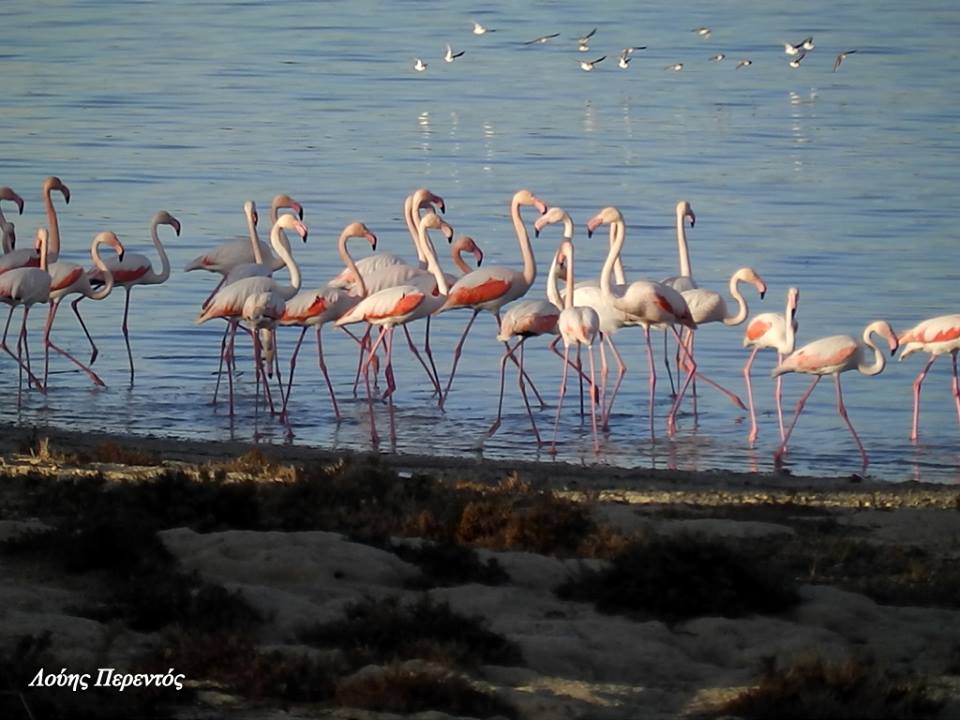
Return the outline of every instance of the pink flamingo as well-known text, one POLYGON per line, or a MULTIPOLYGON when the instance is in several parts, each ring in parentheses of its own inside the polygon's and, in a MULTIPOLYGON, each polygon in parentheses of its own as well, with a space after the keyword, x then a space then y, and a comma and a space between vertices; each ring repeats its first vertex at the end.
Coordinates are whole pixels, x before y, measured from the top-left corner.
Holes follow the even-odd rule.
POLYGON ((113 248, 122 263, 124 256, 123 245, 114 233, 109 231, 98 233, 93 239, 90 252, 94 266, 99 272, 99 289, 95 290, 87 273, 82 265, 61 261, 49 264, 48 271, 51 277, 51 284, 49 296, 50 306, 44 333, 44 387, 48 385, 49 361, 49 350, 52 348, 78 366, 98 386, 106 385, 92 369, 52 342, 50 336, 57 311, 63 299, 72 294, 80 294, 71 304, 86 333, 86 328, 76 308, 77 303, 85 297, 94 300, 101 300, 108 296, 113 289, 114 281, 112 273, 99 254, 100 245, 107 245, 113 248))
POLYGON ((900 343, 903 350, 899 358, 900 361, 915 352, 921 351, 929 353, 930 357, 913 384, 913 415, 911 440, 917 443, 919 436, 920 393, 922 384, 931 366, 940 355, 950 353, 952 357, 953 369, 952 392, 960 421, 960 378, 958 378, 957 353, 960 348, 960 315, 954 314, 927 319, 904 333, 900 338, 900 343))
POLYGON ((779 366, 772 371, 772 377, 794 372, 815 375, 814 380, 798 402, 794 418, 774 456, 775 462, 780 465, 787 444, 806 402, 816 385, 824 375, 832 375, 835 381, 838 412, 849 428, 861 454, 864 468, 868 465, 868 456, 848 416, 843 401, 839 373, 855 369, 864 375, 873 376, 882 372, 886 363, 883 353, 873 341, 871 335, 875 333, 887 340, 891 353, 895 352, 899 344, 897 337, 888 322, 882 320, 873 322, 864 329, 861 343, 851 336, 843 335, 831 336, 808 343, 782 360, 779 366), (868 348, 874 352, 873 362, 867 363, 868 348))
MULTIPOLYGON (((3 248, 4 254, 8 254, 15 248, 15 231, 14 224, 6 219, 2 211, 2 203, 0 203, 0 236, 2 236, 3 248)), ((22 215, 24 206, 24 202, 21 196, 6 185, 0 188, 0 201, 7 201, 15 203, 18 209, 18 214, 22 215)))
POLYGON ((444 405, 453 382, 466 337, 477 316, 483 309, 495 315, 499 329, 501 324, 500 309, 508 303, 525 295, 536 279, 536 263, 528 234, 520 214, 520 208, 524 206, 534 206, 542 216, 547 210, 547 205, 528 190, 520 190, 514 194, 511 204, 511 215, 523 259, 522 273, 505 266, 494 266, 474 271, 462 277, 451 288, 441 312, 459 308, 472 308, 473 313, 463 332, 455 349, 453 363, 446 387, 441 397, 440 406, 444 405))
MULTIPOLYGON (((643 328, 647 350, 649 375, 649 407, 651 439, 654 439, 654 405, 656 381, 656 373, 650 336, 650 326, 662 324, 673 329, 679 343, 681 339, 674 326, 678 324, 692 329, 696 327, 683 296, 671 287, 651 281, 635 281, 623 286, 612 287, 610 278, 616 260, 621 252, 625 237, 625 223, 619 210, 614 207, 607 207, 588 221, 587 228, 589 237, 601 223, 615 225, 615 236, 601 273, 601 290, 606 300, 615 308, 625 314, 627 325, 638 325, 643 328)), ((667 419, 667 433, 672 436, 676 429, 676 414, 683 396, 696 370, 696 362, 689 357, 691 370, 677 395, 667 419)))
POLYGON ((47 253, 49 234, 46 228, 38 228, 36 245, 40 263, 39 267, 25 267, 13 268, 0 275, 0 300, 11 307, 0 344, 0 348, 17 361, 21 371, 26 371, 29 384, 33 384, 42 392, 46 392, 44 385, 32 373, 29 366, 29 350, 27 340, 27 323, 29 311, 32 305, 46 302, 49 298, 51 278, 47 271, 47 253), (24 310, 18 342, 18 351, 15 356, 6 344, 7 336, 14 309, 21 305, 24 310), (25 353, 26 364, 22 361, 25 353))
POLYGON ((319 365, 327 384, 337 422, 342 420, 333 388, 324 360, 321 336, 322 325, 337 319, 354 306, 367 294, 362 274, 357 271, 357 265, 348 252, 346 244, 350 238, 363 238, 369 241, 372 248, 376 250, 377 238, 363 223, 353 222, 345 227, 338 238, 338 251, 347 269, 357 274, 356 292, 330 285, 314 290, 301 291, 287 302, 278 324, 289 326, 302 326, 302 331, 290 360, 289 372, 281 416, 285 416, 292 386, 297 357, 307 330, 311 327, 316 327, 318 358, 319 365))
MULTIPOLYGON (((159 211, 153 216, 150 227, 151 239, 158 253, 161 265, 159 273, 154 270, 151 260, 141 253, 125 253, 119 258, 109 258, 105 261, 113 278, 114 285, 125 289, 125 298, 122 328, 128 358, 130 377, 130 387, 134 384, 135 370, 129 338, 128 322, 131 288, 138 285, 155 285, 165 283, 170 275, 171 267, 168 257, 158 235, 158 225, 170 225, 179 237, 181 230, 180 222, 167 211, 159 211)), ((102 270, 98 268, 89 273, 91 281, 96 284, 105 282, 105 276, 102 270)), ((97 352, 95 346, 91 365, 96 357, 97 352)))
MULTIPOLYGON (((62 192, 65 203, 69 204, 71 195, 68 187, 57 176, 48 176, 42 184, 42 193, 46 214, 46 220, 48 236, 48 243, 47 250, 48 262, 54 262, 59 258, 60 246, 60 237, 58 217, 52 199, 52 191, 62 192)), ((24 248, 14 250, 0 257, 0 274, 19 267, 40 267, 40 254, 34 249, 24 248)))
MULTIPOLYGON (((758 428, 753 397, 751 371, 756 356, 761 349, 768 348, 777 350, 777 365, 779 366, 784 355, 788 355, 794 351, 797 326, 796 315, 799 293, 796 288, 789 288, 787 296, 785 313, 764 313, 756 316, 748 323, 743 340, 743 347, 754 347, 743 369, 747 392, 751 422, 751 430, 748 436, 748 442, 753 446, 758 436, 758 428)), ((781 442, 785 436, 782 407, 782 377, 777 376, 775 396, 781 442)))
MULTIPOLYGON (((285 298, 293 296, 300 285, 300 271, 290 252, 282 234, 284 230, 295 231, 305 242, 309 229, 294 215, 280 215, 271 231, 271 245, 288 268, 291 276, 291 287, 282 287, 271 277, 256 276, 241 279, 220 289, 197 317, 196 323, 201 324, 213 318, 224 318, 230 321, 244 320, 253 325, 252 330, 256 368, 257 387, 259 393, 259 383, 263 369, 261 365, 261 343, 259 329, 272 329, 274 323, 282 317, 285 307, 285 298)), ((230 415, 234 415, 233 369, 228 366, 227 374, 229 383, 230 415)), ((268 387, 265 383, 265 394, 272 407, 268 387)), ((227 351, 232 362, 232 338, 227 351)))
MULTIPOLYGON (((446 300, 448 286, 438 263, 433 245, 427 234, 427 229, 441 229, 444 233, 452 235, 452 229, 433 212, 428 212, 420 221, 418 228, 420 243, 426 255, 428 266, 436 281, 437 294, 421 285, 409 284, 391 287, 369 295, 336 321, 337 327, 360 322, 367 322, 380 327, 380 332, 369 352, 367 365, 381 343, 386 346, 386 357, 385 374, 391 421, 390 431, 391 443, 396 441, 396 433, 393 418, 393 393, 396 388, 392 367, 393 330, 399 325, 404 325, 438 311, 446 300)), ((368 372, 365 372, 371 427, 371 440, 375 445, 379 442, 374 419, 372 391, 368 372)))
POLYGON ((563 401, 566 391, 570 345, 587 346, 589 356, 590 378, 591 417, 594 447, 596 453, 599 449, 597 430, 595 370, 593 344, 600 330, 600 319, 598 313, 590 306, 574 307, 574 248, 571 240, 565 237, 557 252, 556 260, 558 264, 566 261, 566 288, 564 308, 560 315, 557 326, 564 343, 563 366, 554 431, 554 437, 551 451, 556 453, 556 441, 563 401))
MULTIPOLYGON (((501 358, 499 366, 500 374, 498 411, 496 419, 487 432, 487 438, 492 437, 501 425, 506 362, 519 348, 518 373, 518 386, 526 407, 533 432, 539 446, 543 444, 527 395, 523 369, 525 343, 529 338, 544 335, 558 335, 557 323, 560 317, 562 302, 555 284, 558 270, 557 256, 554 256, 548 273, 547 290, 549 300, 520 300, 508 306, 502 316, 497 340, 505 344, 505 350, 501 358), (511 348, 509 341, 514 337, 520 338, 511 348)), ((535 222, 535 231, 539 233, 541 222, 555 216, 553 208, 535 222)))
MULTIPOLYGON (((695 227, 696 216, 688 200, 681 200, 675 205, 676 229, 680 274, 664 279, 662 283, 669 286, 682 293, 699 287, 693 278, 685 227, 685 220, 689 218, 691 228, 695 227)), ((670 366, 667 345, 667 331, 664 327, 664 361, 671 386, 671 393, 676 394, 670 366)), ((679 347, 677 353, 677 363, 679 367, 679 347)), ((694 395, 696 390, 694 385, 694 395)))
MULTIPOLYGON (((738 304, 738 311, 733 314, 728 313, 726 302, 721 294, 715 291, 703 288, 695 288, 681 293, 689 308, 694 321, 699 326, 710 323, 720 322, 729 327, 738 326, 746 320, 749 312, 748 304, 739 290, 739 283, 744 282, 753 284, 762 300, 766 291, 766 284, 752 268, 745 267, 737 270, 729 279, 729 292, 738 304)), ((705 376, 698 369, 693 382, 699 379, 713 386, 730 399, 733 404, 742 409, 747 409, 738 396, 715 381, 705 376)), ((690 330, 686 334, 687 357, 692 357, 694 352, 694 331, 690 330)), ((685 362, 685 370, 689 368, 685 362)))

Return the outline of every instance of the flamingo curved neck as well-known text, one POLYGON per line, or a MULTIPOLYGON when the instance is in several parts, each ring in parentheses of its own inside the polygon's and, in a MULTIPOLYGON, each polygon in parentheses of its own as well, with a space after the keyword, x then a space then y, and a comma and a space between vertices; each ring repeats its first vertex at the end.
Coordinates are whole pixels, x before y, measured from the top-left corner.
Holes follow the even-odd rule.
MULTIPOLYGON (((252 245, 254 261, 257 264, 263 264, 263 257, 253 212, 248 211, 246 214, 248 230, 252 245)), ((276 209, 272 207, 271 212, 272 217, 276 215, 276 209)), ((271 227, 276 221, 275 216, 271 222, 271 227)))
POLYGON ((610 282, 610 276, 613 271, 615 264, 619 259, 624 239, 624 235, 623 228, 624 224, 622 220, 616 220, 610 223, 611 227, 611 240, 608 254, 601 272, 600 282, 602 295, 606 298, 614 299, 610 282))
POLYGON ((347 248, 347 240, 351 237, 346 230, 341 235, 338 242, 338 252, 346 267, 357 279, 360 297, 366 297, 367 293, 365 282, 347 248))
POLYGON ((886 360, 882 351, 872 340, 872 333, 877 332, 875 325, 870 325, 864 331, 862 337, 863 345, 872 349, 874 353, 874 358, 872 363, 865 362, 865 348, 861 346, 860 359, 857 368, 860 373, 870 376, 880 374, 884 369, 886 364, 886 360))
POLYGON ((795 348, 795 324, 792 316, 794 309, 788 295, 787 303, 784 315, 785 325, 784 346, 780 351, 781 353, 788 354, 793 352, 795 348))
POLYGON ((688 245, 685 232, 684 213, 683 207, 678 207, 676 213, 676 230, 678 247, 680 271, 680 275, 692 278, 692 270, 689 257, 688 245))
POLYGON ((546 290, 548 299, 557 309, 563 309, 564 305, 564 299, 560 296, 558 284, 558 268, 557 255, 555 254, 552 260, 548 273, 546 290))
POLYGON ((282 228, 279 223, 276 223, 271 232, 271 244, 278 257, 280 257, 284 264, 288 268, 290 275, 290 287, 295 291, 300 289, 301 285, 301 276, 299 267, 293 257, 287 240, 282 228))
POLYGON ((171 265, 164 247, 159 238, 158 229, 159 222, 154 221, 151 226, 151 239, 158 253, 161 265, 161 270, 154 280, 154 284, 159 284, 165 282, 169 278, 171 271, 171 265))
POLYGON ((40 263, 39 268, 46 272, 48 269, 48 249, 49 237, 47 233, 42 233, 39 239, 40 247, 39 251, 40 263))
POLYGON ((739 283, 742 281, 737 272, 731 278, 729 282, 729 289, 730 295, 734 298, 738 305, 738 310, 736 314, 725 316, 722 321, 724 325, 733 326, 738 325, 744 322, 748 315, 749 310, 747 302, 742 294, 739 290, 739 283))
POLYGON ((100 255, 100 246, 104 243, 103 239, 98 237, 94 241, 91 247, 91 255, 94 266, 101 271, 103 282, 102 286, 98 289, 87 293, 87 297, 94 300, 100 300, 109 295, 113 288, 114 284, 114 278, 109 268, 100 255))
POLYGON ((49 261, 54 262, 58 259, 60 250, 60 239, 58 217, 52 199, 52 189, 48 187, 44 187, 44 203, 47 217, 48 235, 48 245, 46 250, 49 261))
POLYGON ((453 263, 460 271, 464 275, 472 271, 463 259, 462 254, 465 251, 460 247, 454 246, 451 251, 451 255, 453 263))
POLYGON ((428 265, 426 257, 420 241, 418 228, 420 217, 419 212, 418 193, 417 192, 406 198, 404 204, 404 218, 416 252, 420 269, 426 269, 428 265))
MULTIPOLYGON (((613 267, 614 278, 616 285, 621 286, 626 284, 625 274, 623 266, 622 259, 619 254, 618 254, 613 267)), ((613 245, 615 238, 615 234, 617 231, 615 224, 611 224, 609 236, 611 246, 613 245)))
POLYGON ((568 310, 573 308, 574 283, 574 248, 573 244, 570 240, 565 238, 561 246, 565 254, 566 260, 566 291, 564 299, 564 309, 568 310))
POLYGON ((436 280, 438 291, 441 296, 446 296, 449 292, 449 287, 437 259, 434 246, 427 233, 425 224, 422 221, 418 226, 418 231, 420 242, 425 254, 427 263, 427 270, 433 274, 436 280))
POLYGON ((511 214, 523 260, 523 269, 522 274, 525 282, 528 288, 532 286, 536 279, 536 265, 533 251, 528 234, 520 214, 520 203, 515 197, 511 204, 511 214))

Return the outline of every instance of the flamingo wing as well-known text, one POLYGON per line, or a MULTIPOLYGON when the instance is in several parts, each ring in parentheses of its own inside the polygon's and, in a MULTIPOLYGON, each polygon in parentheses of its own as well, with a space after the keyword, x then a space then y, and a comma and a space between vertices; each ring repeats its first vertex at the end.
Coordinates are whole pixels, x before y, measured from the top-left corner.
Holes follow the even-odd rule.
POLYGON ((726 307, 722 295, 712 290, 701 288, 697 288, 680 292, 688 307, 692 318, 697 324, 721 321, 726 314, 726 307))
POLYGON ((419 306, 427 295, 421 288, 411 285, 403 285, 385 289, 365 298, 335 322, 339 326, 365 321, 378 324, 399 324, 419 306))
POLYGON ((442 311, 462 307, 472 307, 498 301, 505 303, 520 296, 522 292, 516 292, 521 286, 524 292, 527 289, 521 275, 512 269, 498 266, 476 270, 461 277, 450 289, 442 311))
POLYGON ((938 343, 948 343, 960 339, 960 315, 944 315, 925 320, 901 335, 900 344, 915 343, 929 344, 938 343))
POLYGON ((851 362, 855 361, 857 352, 859 346, 855 339, 849 336, 839 335, 820 339, 807 344, 796 351, 783 360, 781 367, 785 372, 800 372, 812 374, 832 374, 848 368, 851 362))

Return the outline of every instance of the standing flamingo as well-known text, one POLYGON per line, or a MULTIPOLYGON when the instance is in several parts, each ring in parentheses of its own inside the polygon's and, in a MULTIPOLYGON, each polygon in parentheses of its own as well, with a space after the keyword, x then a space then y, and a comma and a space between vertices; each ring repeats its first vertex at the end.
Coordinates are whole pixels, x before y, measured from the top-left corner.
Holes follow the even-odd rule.
MULTIPOLYGON (((428 212, 419 222, 419 237, 421 246, 425 251, 428 267, 436 281, 436 294, 420 285, 410 284, 394 286, 368 296, 335 322, 339 326, 360 322, 367 322, 380 327, 380 332, 369 353, 367 365, 382 341, 386 348, 386 362, 384 374, 386 379, 391 422, 390 431, 391 443, 396 441, 396 433, 393 418, 393 393, 396 388, 392 366, 393 331, 397 325, 404 325, 417 319, 424 318, 440 309, 446 299, 448 287, 438 263, 433 245, 427 234, 427 229, 441 229, 444 233, 452 235, 452 229, 433 212, 428 212)), ((365 372, 371 427, 371 440, 375 445, 379 442, 374 419, 372 391, 368 372, 365 372)))
MULTIPOLYGON (((279 216, 271 231, 271 245, 288 268, 291 276, 291 285, 287 287, 280 286, 272 277, 255 276, 241 279, 220 289, 197 317, 196 323, 201 324, 213 318, 224 318, 229 321, 244 320, 252 325, 257 385, 259 392, 259 383, 263 369, 261 365, 261 343, 259 329, 272 329, 273 325, 283 315, 285 298, 295 295, 300 286, 300 271, 289 250, 289 245, 282 234, 285 229, 293 231, 306 241, 308 228, 294 215, 286 214, 279 216)), ((229 383, 230 415, 234 414, 233 370, 228 364, 227 373, 229 383)), ((233 335, 227 349, 229 360, 232 364, 233 351, 233 335)), ((265 384, 265 393, 273 411, 268 388, 265 384)))
MULTIPOLYGON (((171 226, 179 237, 181 230, 180 222, 167 211, 158 211, 152 219, 150 229, 151 239, 158 253, 161 265, 159 274, 155 271, 149 258, 139 253, 126 253, 120 258, 110 258, 105 261, 112 275, 115 286, 123 287, 125 291, 125 300, 122 327, 128 358, 130 377, 130 386, 134 384, 135 370, 129 338, 128 321, 131 288, 137 285, 155 285, 164 283, 170 276, 171 266, 167 255, 158 235, 158 226, 162 224, 171 226)), ((96 269, 90 273, 90 279, 95 283, 105 283, 105 277, 102 270, 96 269)), ((96 357, 96 347, 91 363, 96 357)))
POLYGON ((542 216, 547 210, 547 205, 528 190, 520 190, 514 194, 511 204, 511 215, 523 259, 522 273, 505 266, 489 267, 466 274, 452 286, 441 312, 458 308, 471 308, 473 313, 463 332, 455 349, 452 368, 440 402, 443 408, 453 382, 466 337, 479 312, 485 310, 494 314, 499 329, 501 324, 500 309, 509 302, 524 296, 536 279, 536 263, 528 234, 520 214, 521 206, 534 206, 542 216))
MULTIPOLYGON (((664 279, 662 283, 671 287, 680 292, 696 289, 698 285, 693 278, 685 227, 685 220, 689 217, 691 229, 696 225, 696 216, 689 202, 685 200, 680 200, 675 207, 676 223, 676 232, 680 274, 664 279)), ((667 348, 667 331, 664 327, 664 359, 673 394, 674 386, 667 348)), ((679 365, 679 348, 676 359, 679 365)))
POLYGON ((47 271, 47 253, 49 234, 46 228, 38 228, 36 247, 40 261, 40 267, 21 267, 12 269, 0 275, 0 300, 11 307, 0 344, 0 348, 16 360, 22 371, 26 371, 29 384, 33 384, 42 392, 46 391, 45 386, 32 373, 29 366, 29 350, 27 340, 27 321, 30 308, 35 304, 46 302, 49 298, 51 278, 47 271), (22 306, 24 310, 18 342, 18 351, 16 355, 7 347, 6 340, 13 313, 17 306, 22 306), (26 364, 22 361, 25 353, 26 364))
POLYGON ((357 279, 356 292, 328 285, 319 289, 302 291, 287 301, 279 323, 288 326, 297 325, 303 328, 291 357, 286 392, 284 396, 281 416, 285 415, 292 387, 297 356, 306 333, 310 327, 316 327, 318 358, 319 365, 327 384, 337 423, 342 420, 332 383, 329 377, 323 355, 321 332, 323 324, 337 319, 354 306, 367 294, 363 278, 347 249, 346 242, 352 238, 363 238, 368 240, 375 252, 378 238, 362 223, 354 222, 345 227, 338 238, 338 251, 347 269, 356 274, 357 279))
MULTIPOLYGON (((743 340, 743 347, 754 347, 744 366, 743 372, 746 384, 751 422, 751 430, 748 436, 748 441, 752 446, 758 436, 758 431, 752 387, 751 370, 757 354, 761 349, 770 348, 777 350, 777 365, 779 366, 784 355, 788 355, 794 351, 797 326, 796 315, 799 293, 796 288, 790 288, 788 292, 785 313, 764 313, 756 316, 748 323, 743 340)), ((776 380, 775 401, 777 410, 781 442, 785 437, 782 408, 782 376, 777 376, 776 380)))
MULTIPOLYGON (((60 237, 58 217, 52 199, 52 191, 62 192, 65 203, 69 204, 71 196, 69 188, 57 176, 48 176, 42 184, 42 193, 46 214, 46 223, 48 235, 47 250, 48 262, 54 262, 59 258, 60 246, 60 237)), ((0 275, 14 268, 25 267, 40 267, 40 255, 35 249, 24 248, 14 250, 0 257, 0 275)))
POLYGON ((92 369, 52 342, 50 336, 57 311, 63 299, 69 295, 76 294, 80 295, 72 303, 75 312, 85 332, 87 332, 76 306, 79 301, 85 297, 95 300, 101 300, 108 296, 113 289, 114 281, 112 273, 99 254, 100 245, 108 245, 115 250, 120 262, 124 260, 124 247, 114 232, 100 232, 94 237, 90 251, 94 266, 99 272, 99 289, 94 290, 90 278, 82 265, 61 261, 49 264, 48 271, 51 277, 51 286, 49 295, 50 307, 44 333, 44 387, 48 385, 49 361, 49 350, 52 348, 78 366, 96 385, 105 386, 104 382, 92 369))
MULTIPOLYGON (((649 380, 649 416, 651 439, 654 439, 654 407, 656 380, 656 373, 650 336, 650 326, 663 324, 672 328, 679 343, 681 339, 674 326, 678 324, 692 329, 696 327, 683 296, 671 287, 651 281, 637 281, 613 288, 610 277, 617 259, 621 252, 625 237, 625 223, 619 210, 614 207, 607 207, 587 222, 588 236, 601 224, 616 224, 616 233, 601 273, 601 290, 606 300, 626 316, 625 324, 642 326, 644 332, 648 358, 649 380)), ((674 402, 667 419, 667 433, 672 436, 676 429, 676 414, 685 391, 696 370, 696 362, 689 357, 691 369, 674 402)))
POLYGON ((814 379, 797 404, 795 416, 783 440, 774 455, 775 463, 780 464, 787 444, 806 402, 816 385, 824 375, 832 375, 835 381, 838 412, 849 428, 861 454, 864 468, 868 465, 868 456, 848 416, 843 401, 839 373, 855 369, 864 375, 873 376, 882 372, 886 363, 883 353, 873 341, 871 335, 875 333, 886 339, 892 355, 899 345, 897 337, 889 323, 881 320, 872 323, 864 329, 861 343, 851 336, 843 335, 831 336, 811 342, 787 356, 772 372, 772 377, 794 372, 815 375, 814 379), (868 347, 873 351, 874 357, 872 364, 867 362, 868 347))
POLYGON ((957 353, 960 348, 960 315, 955 314, 935 317, 923 321, 900 336, 900 344, 904 348, 899 358, 900 362, 912 353, 919 351, 928 352, 930 356, 925 366, 915 380, 913 386, 913 417, 911 435, 911 440, 917 443, 919 436, 920 393, 922 384, 931 366, 940 355, 951 353, 953 368, 952 392, 960 421, 960 378, 958 378, 957 353))
MULTIPOLYGON (((681 293, 689 308, 694 321, 698 327, 708 323, 721 322, 727 326, 737 326, 745 321, 749 312, 748 304, 739 290, 739 283, 746 282, 753 284, 762 299, 766 291, 766 284, 752 268, 745 267, 737 270, 729 279, 729 292, 738 304, 738 311, 734 314, 728 314, 726 302, 721 294, 715 291, 703 288, 687 290, 681 293)), ((727 397, 739 408, 746 409, 742 401, 738 396, 715 381, 705 376, 698 370, 693 381, 700 379, 713 386, 727 397)), ((685 340, 688 358, 694 355, 694 331, 690 330, 686 334, 685 340)), ((689 368, 685 362, 685 370, 689 368)))
POLYGON ((599 332, 600 320, 598 313, 588 306, 574 307, 574 248, 571 240, 565 237, 557 252, 556 260, 558 264, 565 261, 566 265, 566 288, 564 308, 560 315, 557 326, 564 343, 563 366, 554 431, 552 452, 556 453, 556 441, 563 401, 566 391, 570 346, 575 343, 579 346, 586 346, 588 350, 590 370, 590 401, 593 438, 595 452, 599 450, 597 431, 595 370, 593 344, 599 332))

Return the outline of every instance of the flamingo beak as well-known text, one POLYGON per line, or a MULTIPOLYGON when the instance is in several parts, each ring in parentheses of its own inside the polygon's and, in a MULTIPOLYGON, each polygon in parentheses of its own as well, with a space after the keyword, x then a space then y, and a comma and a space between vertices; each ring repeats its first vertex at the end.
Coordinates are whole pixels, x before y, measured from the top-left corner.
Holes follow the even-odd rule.
POLYGON ((434 196, 434 201, 441 213, 445 214, 446 210, 445 209, 445 204, 442 198, 438 196, 434 196))
POLYGON ((377 245, 378 240, 375 234, 369 231, 366 236, 371 245, 373 251, 376 251, 377 245))
POLYGON ((18 214, 22 215, 24 210, 24 200, 18 194, 14 199, 14 201, 18 207, 18 214))
POLYGON ((118 250, 118 258, 121 263, 123 262, 124 257, 125 253, 125 249, 121 246, 118 250))
POLYGON ((540 232, 540 228, 535 226, 535 237, 538 238, 539 238, 540 232))
POLYGON ((441 230, 444 235, 448 241, 448 244, 452 242, 454 236, 454 232, 453 228, 446 223, 441 223, 441 230))
POLYGON ((254 225, 257 225, 259 222, 259 215, 257 211, 254 211, 252 216, 254 225))
POLYGON ((696 221, 696 217, 692 210, 689 212, 689 216, 691 223, 691 228, 695 227, 696 221))
POLYGON ((60 189, 64 196, 66 205, 70 203, 71 196, 69 188, 65 185, 61 185, 60 189))
POLYGON ((478 269, 482 264, 484 256, 482 251, 480 248, 476 248, 474 252, 475 257, 477 262, 478 269))
POLYGON ((304 211, 302 205, 299 203, 294 203, 292 207, 296 210, 299 220, 303 220, 304 211))
POLYGON ((179 237, 181 232, 181 226, 179 221, 174 218, 171 218, 171 225, 175 230, 176 235, 179 237))

